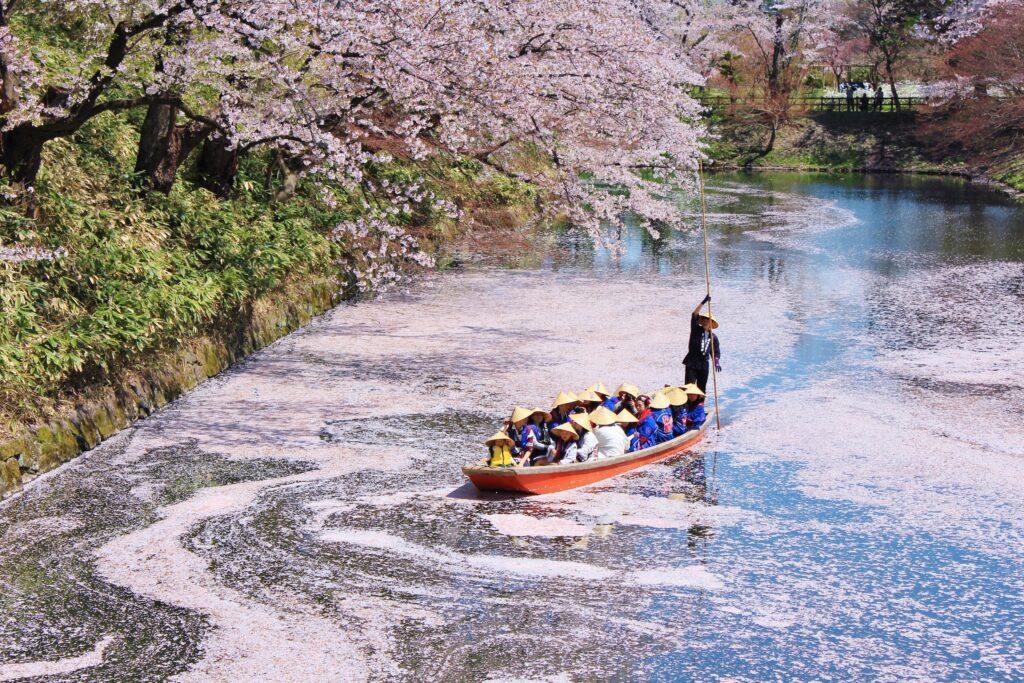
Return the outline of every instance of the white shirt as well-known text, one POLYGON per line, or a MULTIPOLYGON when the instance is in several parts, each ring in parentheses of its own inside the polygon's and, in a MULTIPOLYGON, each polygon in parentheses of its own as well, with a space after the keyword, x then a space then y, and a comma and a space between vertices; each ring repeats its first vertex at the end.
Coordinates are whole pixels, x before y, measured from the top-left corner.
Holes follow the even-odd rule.
POLYGON ((558 461, 561 464, 571 464, 578 461, 577 455, 578 451, 578 446, 576 442, 572 442, 566 446, 562 459, 558 461))
POLYGON ((598 443, 595 453, 595 458, 610 458, 620 456, 624 454, 628 448, 629 442, 629 438, 619 425, 598 426, 593 431, 598 443))
POLYGON ((584 462, 593 458, 593 452, 598 444, 598 440, 592 431, 586 430, 583 434, 578 443, 577 458, 578 462, 584 462))

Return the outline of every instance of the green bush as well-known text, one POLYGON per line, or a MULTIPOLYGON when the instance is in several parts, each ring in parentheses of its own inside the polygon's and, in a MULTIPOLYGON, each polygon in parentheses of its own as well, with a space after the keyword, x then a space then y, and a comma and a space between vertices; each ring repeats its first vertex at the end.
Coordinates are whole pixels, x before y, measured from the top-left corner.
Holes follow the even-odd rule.
MULTIPOLYGON (((145 361, 161 348, 229 327, 255 300, 292 280, 314 275, 335 278, 340 289, 353 285, 352 267, 364 261, 361 245, 333 242, 330 233, 339 223, 357 218, 380 204, 376 196, 309 179, 302 181, 294 198, 273 202, 275 166, 267 156, 254 155, 243 158, 234 195, 226 201, 188 182, 187 165, 169 196, 141 191, 133 172, 142 113, 100 116, 71 138, 49 142, 33 197, 0 208, 0 245, 15 243, 62 251, 63 256, 52 260, 12 263, 0 260, 0 423, 41 417, 69 392, 145 361)), ((504 206, 533 199, 534 188, 469 160, 440 158, 427 162, 398 161, 368 165, 367 174, 382 188, 384 181, 403 186, 420 179, 427 194, 467 203, 504 206)), ((423 200, 393 218, 414 233, 444 240, 456 235, 452 218, 423 200)), ((0 186, 1 194, 14 197, 13 188, 0 186)))
POLYGON ((265 200, 261 185, 241 176, 238 196, 224 201, 181 181, 169 196, 137 193, 131 180, 137 132, 127 121, 104 116, 74 138, 50 144, 36 190, 32 220, 13 208, 0 211, 0 243, 27 243, 67 250, 63 257, 48 261, 0 264, 0 401, 8 413, 37 407, 62 390, 87 383, 178 339, 203 333, 292 277, 314 271, 329 272, 340 248, 328 239, 327 232, 352 210, 346 203, 331 209, 307 193, 279 205, 265 200))

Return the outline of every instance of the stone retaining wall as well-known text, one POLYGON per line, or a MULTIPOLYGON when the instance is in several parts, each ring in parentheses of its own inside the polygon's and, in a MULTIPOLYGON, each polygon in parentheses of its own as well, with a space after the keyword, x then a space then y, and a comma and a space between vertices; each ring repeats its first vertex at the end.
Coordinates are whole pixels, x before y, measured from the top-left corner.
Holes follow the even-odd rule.
POLYGON ((204 337, 187 340, 158 354, 144 366, 110 379, 106 384, 91 388, 72 400, 60 415, 49 423, 27 427, 15 438, 0 442, 0 498, 18 489, 27 481, 68 461, 163 406, 208 378, 218 374, 243 358, 302 326, 341 301, 341 294, 336 283, 322 276, 307 282, 291 284, 259 300, 236 320, 233 329, 222 337, 204 337))

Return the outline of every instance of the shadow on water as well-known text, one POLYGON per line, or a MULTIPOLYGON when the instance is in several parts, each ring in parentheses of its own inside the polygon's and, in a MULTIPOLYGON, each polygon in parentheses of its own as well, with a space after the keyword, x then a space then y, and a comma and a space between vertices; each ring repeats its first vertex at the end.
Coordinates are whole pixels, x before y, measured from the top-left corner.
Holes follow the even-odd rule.
MULTIPOLYGON (((270 602, 279 591, 305 596, 324 613, 364 632, 380 624, 340 607, 335 596, 361 595, 391 614, 393 648, 386 656, 402 666, 397 678, 475 680, 497 672, 510 677, 558 676, 568 672, 583 679, 680 680, 715 677, 757 680, 772 678, 877 678, 901 660, 907 672, 999 679, 999 666, 955 653, 949 645, 959 638, 977 651, 988 642, 1013 655, 1004 625, 1024 617, 1014 584, 998 579, 1015 571, 1016 562, 965 547, 940 536, 893 525, 884 507, 870 502, 887 494, 864 485, 865 500, 855 503, 806 496, 800 481, 801 465, 774 457, 766 443, 763 461, 741 462, 712 439, 706 451, 565 495, 528 498, 480 495, 462 481, 446 454, 478 451, 469 434, 488 433, 499 420, 483 414, 445 412, 327 422, 320 434, 327 441, 404 450, 419 457, 400 473, 365 472, 265 493, 244 517, 209 520, 193 530, 188 546, 209 560, 221 580, 270 602), (552 517, 580 526, 580 531, 554 537, 497 533, 496 519, 529 525, 552 517), (701 567, 714 578, 706 583, 671 585, 674 570, 701 567), (669 583, 646 585, 630 578, 647 571, 669 583)), ((1015 208, 1000 203, 968 212, 972 221, 985 215, 998 224, 983 229, 993 240, 935 240, 904 216, 922 194, 921 210, 951 221, 938 229, 953 234, 962 217, 932 184, 897 180, 895 190, 879 190, 873 181, 798 176, 715 177, 715 277, 735 283, 757 280, 788 299, 799 330, 789 352, 740 387, 729 387, 722 396, 732 415, 757 410, 758 397, 802 388, 816 380, 856 372, 890 334, 908 334, 850 288, 842 269, 863 269, 884 280, 952 258, 1014 257, 1016 246, 999 243, 999 234, 1022 235, 1015 208), (799 196, 807 193, 835 204, 835 209, 803 208, 799 196), (918 259, 898 255, 902 249, 923 250, 918 259), (822 230, 817 223, 834 220, 843 226, 822 230)), ((578 236, 568 236, 544 267, 562 274, 667 275, 701 280, 703 263, 694 232, 653 236, 636 230, 626 233, 622 251, 611 253, 578 236)))
MULTIPOLYGON (((201 488, 274 477, 305 470, 305 465, 275 461, 233 461, 198 450, 193 442, 174 447, 151 450, 137 461, 112 467, 109 460, 86 459, 29 490, 0 509, 0 576, 4 577, 4 589, 0 594, 0 661, 8 664, 74 657, 89 652, 102 637, 114 635, 100 666, 60 675, 59 680, 72 681, 165 679, 186 669, 202 655, 201 643, 208 628, 205 618, 190 611, 145 599, 96 576, 92 552, 109 540, 156 522, 159 507, 188 498, 201 488)), ((109 458, 120 458, 126 442, 107 451, 109 458)))
POLYGON ((326 441, 375 444, 388 443, 402 446, 412 444, 433 448, 451 435, 466 432, 477 434, 500 425, 500 419, 490 415, 461 411, 448 410, 436 413, 407 414, 374 418, 362 418, 327 421, 319 436, 326 441), (424 435, 437 435, 440 439, 424 441, 424 435))
MULTIPOLYGON (((351 632, 380 680, 468 680, 555 677, 583 680, 1011 679, 1024 665, 1016 624, 1024 623, 1020 558, 906 523, 886 504, 893 491, 865 478, 853 500, 812 495, 802 477, 806 469, 768 442, 734 444, 711 436, 706 449, 577 491, 539 498, 477 493, 457 467, 501 421, 497 416, 436 406, 438 411, 326 421, 318 432, 324 442, 405 457, 395 470, 364 469, 336 477, 268 487, 242 512, 203 520, 188 531, 184 545, 207 562, 215 580, 267 605, 291 604, 329 617, 351 632)), ((1024 210, 956 181, 897 177, 722 174, 710 179, 714 277, 734 290, 751 285, 785 301, 793 333, 791 347, 770 362, 735 351, 729 362, 757 367, 753 376, 723 392, 729 420, 756 420, 764 398, 802 389, 824 378, 845 381, 865 373, 870 360, 889 349, 921 349, 976 322, 927 303, 958 296, 941 267, 1024 260, 1024 210), (939 274, 900 299, 900 284, 934 270, 939 274)), ((106 540, 154 522, 160 506, 186 498, 202 488, 297 473, 307 464, 228 460, 186 442, 113 465, 123 451, 83 461, 0 511, 3 539, 0 660, 19 662, 65 657, 89 651, 104 634, 116 635, 102 667, 65 677, 78 680, 168 678, 197 661, 209 624, 197 615, 120 591, 95 576, 90 554, 106 540)), ((458 391, 466 377, 501 372, 511 360, 422 349, 366 358, 352 353, 283 350, 248 370, 272 378, 358 377, 368 381, 458 391)), ((703 282, 703 257, 695 230, 667 231, 657 238, 632 226, 616 252, 566 234, 537 277, 557 271, 560 278, 678 277, 680 281, 703 282)), ((238 403, 174 416, 171 429, 217 433, 226 445, 244 445, 248 424, 232 411, 273 409, 272 402, 238 403)), ((1010 269, 982 284, 1010 308, 1024 290, 1024 274, 1010 269)), ((316 334, 389 338, 379 326, 345 323, 343 315, 317 328, 316 334)), ((312 435, 267 417, 266 441, 301 445, 312 435)), ((467 330, 467 344, 503 340, 510 332, 482 325, 467 330)), ((962 502, 951 489, 933 514, 941 518, 962 502)), ((999 319, 1008 331, 1017 324, 1012 311, 999 319)), ((929 486, 914 473, 910 486, 929 486)))

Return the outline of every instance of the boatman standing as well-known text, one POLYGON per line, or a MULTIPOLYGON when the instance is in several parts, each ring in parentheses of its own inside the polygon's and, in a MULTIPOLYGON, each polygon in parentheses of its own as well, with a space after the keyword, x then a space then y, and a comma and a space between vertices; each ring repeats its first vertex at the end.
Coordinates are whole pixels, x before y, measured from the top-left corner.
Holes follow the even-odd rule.
POLYGON ((717 335, 711 331, 718 327, 718 323, 710 313, 702 313, 703 306, 712 300, 708 294, 692 312, 687 355, 682 359, 685 367, 685 383, 695 383, 702 391, 706 391, 707 380, 710 370, 710 364, 713 350, 715 367, 716 371, 721 372, 720 359, 721 351, 717 335))

